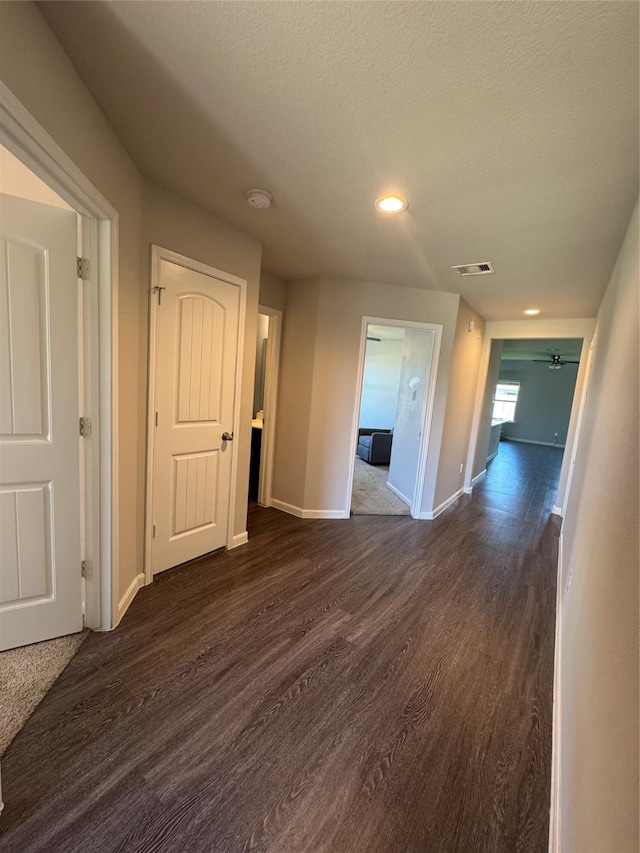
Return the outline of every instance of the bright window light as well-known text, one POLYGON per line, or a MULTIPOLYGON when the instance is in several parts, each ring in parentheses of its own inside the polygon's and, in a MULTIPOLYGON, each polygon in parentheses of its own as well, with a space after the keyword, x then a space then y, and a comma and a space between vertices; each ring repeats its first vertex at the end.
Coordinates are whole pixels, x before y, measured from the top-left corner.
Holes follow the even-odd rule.
POLYGON ((492 419, 510 422, 514 422, 520 386, 520 382, 499 382, 496 387, 496 390, 494 398, 492 419))

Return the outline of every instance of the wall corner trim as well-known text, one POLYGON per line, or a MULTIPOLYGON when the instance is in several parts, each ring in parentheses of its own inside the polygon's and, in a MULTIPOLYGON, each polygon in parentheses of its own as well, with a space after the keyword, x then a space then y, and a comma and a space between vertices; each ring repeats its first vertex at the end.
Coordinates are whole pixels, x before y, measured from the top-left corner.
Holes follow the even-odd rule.
POLYGON ((561 724, 562 716, 561 693, 561 669, 562 625, 561 611, 562 599, 563 569, 563 536, 561 530, 559 539, 558 550, 555 638, 552 720, 551 796, 550 801, 549 840, 548 853, 560 853, 561 825, 560 792, 561 788, 561 724))
POLYGON ((120 600, 118 604, 117 615, 113 628, 117 627, 128 608, 132 602, 139 589, 145 585, 145 573, 139 573, 133 580, 120 600))
POLYGON ((350 517, 344 510, 321 510, 305 509, 273 498, 270 505, 274 508, 299 518, 308 519, 345 519, 350 517))
POLYGON ((554 505, 552 508, 551 513, 555 515, 557 515, 561 517, 563 516, 563 508, 560 506, 554 505))
POLYGON ((465 486, 463 489, 463 493, 469 495, 471 495, 473 491, 473 486, 465 486))
POLYGON ((485 477, 487 473, 487 469, 486 468, 474 477, 472 479, 471 483, 471 487, 473 487, 485 477))
POLYGON ((394 486, 390 482, 386 481, 386 486, 404 503, 411 508, 412 504, 412 500, 410 499, 402 493, 394 486))
POLYGON ((421 519, 432 520, 438 517, 445 510, 462 496, 464 490, 462 487, 453 494, 432 511, 421 512, 419 518, 421 519))
POLYGON ((232 538, 231 543, 228 547, 227 550, 233 549, 247 543, 248 541, 248 531, 244 531, 239 534, 235 534, 232 538))

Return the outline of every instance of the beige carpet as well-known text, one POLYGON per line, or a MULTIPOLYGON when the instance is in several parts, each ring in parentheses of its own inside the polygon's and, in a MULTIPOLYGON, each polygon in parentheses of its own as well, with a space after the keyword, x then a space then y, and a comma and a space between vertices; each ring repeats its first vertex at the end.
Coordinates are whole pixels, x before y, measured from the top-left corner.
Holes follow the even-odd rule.
POLYGON ((1 756, 58 677, 76 653, 87 635, 88 631, 78 633, 18 648, 0 653, 0 754, 1 756))
POLYGON ((351 511, 352 515, 410 515, 410 508, 393 493, 386 485, 388 478, 389 466, 372 466, 357 457, 355 459, 351 511))

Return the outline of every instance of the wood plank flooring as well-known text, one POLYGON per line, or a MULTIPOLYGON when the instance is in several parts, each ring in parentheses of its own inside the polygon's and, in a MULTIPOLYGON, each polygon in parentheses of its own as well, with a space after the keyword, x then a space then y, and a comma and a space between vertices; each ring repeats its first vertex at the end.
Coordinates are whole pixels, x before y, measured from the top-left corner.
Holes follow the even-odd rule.
POLYGON ((561 450, 505 442, 484 481, 432 523, 401 517, 355 517, 347 521, 301 520, 255 506, 250 509, 249 545, 214 554, 167 573, 138 595, 118 630, 91 635, 2 759, 5 811, 0 820, 0 849, 5 853, 188 851, 298 853, 453 853, 547 851, 550 784, 552 680, 558 519, 549 515, 556 492, 561 450))

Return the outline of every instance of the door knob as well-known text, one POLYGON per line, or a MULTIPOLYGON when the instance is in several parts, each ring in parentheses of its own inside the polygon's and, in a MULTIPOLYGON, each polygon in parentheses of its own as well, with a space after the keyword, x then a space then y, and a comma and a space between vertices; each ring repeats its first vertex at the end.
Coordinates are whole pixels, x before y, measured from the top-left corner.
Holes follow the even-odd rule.
POLYGON ((232 441, 234 437, 234 433, 232 432, 223 432, 222 435, 222 440, 225 441, 232 441))

